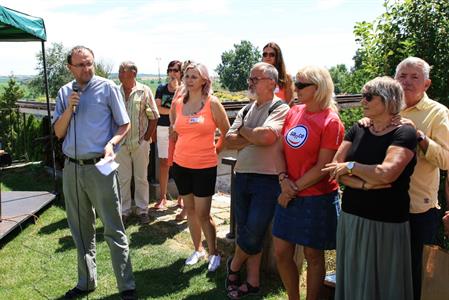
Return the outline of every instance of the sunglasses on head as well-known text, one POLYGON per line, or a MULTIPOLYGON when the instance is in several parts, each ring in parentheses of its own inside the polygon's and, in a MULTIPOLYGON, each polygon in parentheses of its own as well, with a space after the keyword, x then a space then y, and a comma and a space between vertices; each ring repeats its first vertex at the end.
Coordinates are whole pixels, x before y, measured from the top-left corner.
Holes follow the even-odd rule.
POLYGON ((263 52, 262 56, 265 58, 268 57, 274 57, 276 56, 274 52, 263 52))
POLYGON ((167 72, 168 70, 168 74, 170 72, 179 72, 180 70, 176 68, 168 68, 167 72))
POLYGON ((378 95, 373 93, 365 92, 366 93, 362 93, 362 99, 367 99, 365 100, 369 102, 372 101, 373 97, 376 96, 380 96, 378 95))
POLYGON ((316 85, 313 83, 305 83, 298 81, 295 82, 295 87, 300 90, 305 88, 309 86, 316 85))

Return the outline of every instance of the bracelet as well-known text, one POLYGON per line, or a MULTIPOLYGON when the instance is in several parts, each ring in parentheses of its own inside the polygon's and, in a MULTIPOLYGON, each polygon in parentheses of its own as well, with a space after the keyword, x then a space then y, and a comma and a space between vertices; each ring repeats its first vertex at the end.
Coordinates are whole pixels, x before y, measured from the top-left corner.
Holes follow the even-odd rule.
POLYGON ((278 174, 279 180, 279 182, 281 182, 285 180, 287 177, 288 179, 288 174, 286 172, 282 172, 278 174))

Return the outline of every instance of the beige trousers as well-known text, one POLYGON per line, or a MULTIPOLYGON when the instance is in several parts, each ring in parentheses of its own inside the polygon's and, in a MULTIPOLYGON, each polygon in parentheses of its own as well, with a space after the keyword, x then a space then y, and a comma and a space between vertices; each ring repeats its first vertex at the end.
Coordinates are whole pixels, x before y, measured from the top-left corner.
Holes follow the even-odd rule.
POLYGON ((122 215, 128 216, 132 212, 131 201, 131 179, 134 175, 134 198, 136 206, 136 213, 139 214, 147 213, 149 202, 149 185, 147 177, 147 173, 149 160, 150 144, 149 142, 143 140, 137 149, 132 150, 131 151, 127 145, 122 145, 117 155, 116 160, 119 163, 118 172, 122 202, 122 215))

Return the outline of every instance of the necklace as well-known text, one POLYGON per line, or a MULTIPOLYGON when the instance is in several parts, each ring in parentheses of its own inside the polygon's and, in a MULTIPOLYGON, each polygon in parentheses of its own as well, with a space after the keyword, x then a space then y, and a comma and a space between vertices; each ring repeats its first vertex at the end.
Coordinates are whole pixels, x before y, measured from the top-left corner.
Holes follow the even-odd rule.
POLYGON ((196 110, 189 109, 187 113, 187 115, 193 116, 194 115, 195 115, 203 109, 204 105, 204 101, 201 101, 200 103, 200 107, 196 110))
POLYGON ((391 127, 394 126, 392 123, 390 123, 378 130, 376 130, 373 123, 371 121, 370 126, 372 131, 377 134, 382 132, 391 127))

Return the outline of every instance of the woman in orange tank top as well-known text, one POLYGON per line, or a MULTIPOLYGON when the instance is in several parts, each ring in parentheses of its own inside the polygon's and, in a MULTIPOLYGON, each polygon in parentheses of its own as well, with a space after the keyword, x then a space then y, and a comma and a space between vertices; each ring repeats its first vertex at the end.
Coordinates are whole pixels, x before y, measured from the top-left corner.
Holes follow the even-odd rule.
POLYGON ((218 159, 217 155, 222 146, 222 139, 226 134, 230 126, 225 110, 217 98, 212 96, 211 81, 206 67, 201 64, 193 63, 186 67, 183 80, 184 85, 177 98, 172 104, 170 115, 173 133, 176 138, 176 143, 173 156, 173 174, 179 193, 184 200, 184 205, 187 211, 187 218, 190 232, 195 250, 186 261, 186 265, 193 265, 206 255, 201 245, 201 229, 204 233, 208 245, 209 259, 208 271, 215 271, 220 264, 221 258, 217 250, 216 229, 214 222, 210 214, 212 196, 215 192, 215 187, 218 159), (221 131, 221 136, 215 145, 215 132, 217 128, 221 131))

